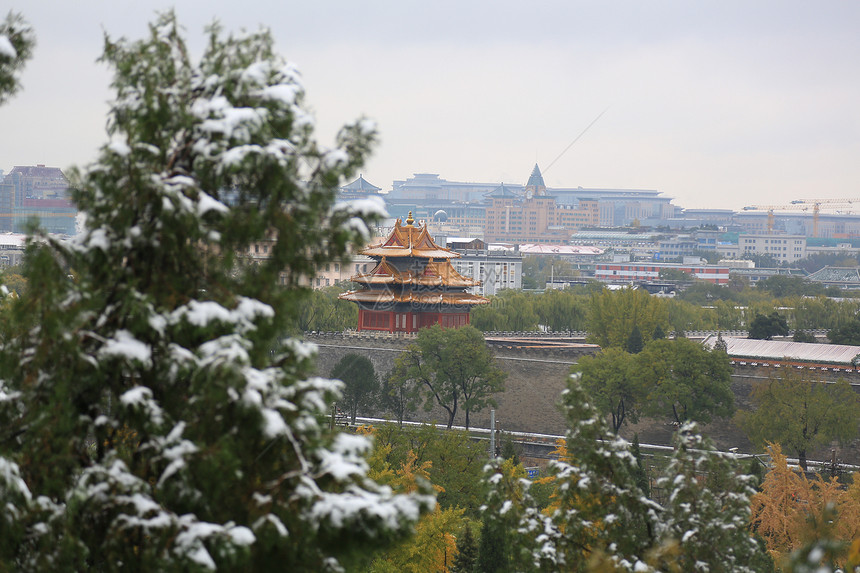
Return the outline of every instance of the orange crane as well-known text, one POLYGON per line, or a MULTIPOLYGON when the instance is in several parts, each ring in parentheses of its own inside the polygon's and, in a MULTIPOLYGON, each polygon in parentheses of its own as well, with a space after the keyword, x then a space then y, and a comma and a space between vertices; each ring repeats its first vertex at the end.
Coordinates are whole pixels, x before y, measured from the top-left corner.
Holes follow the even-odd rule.
POLYGON ((818 237, 818 227, 819 213, 821 205, 831 208, 841 206, 852 205, 856 203, 860 205, 860 199, 856 198, 852 199, 844 198, 832 198, 830 199, 800 199, 791 201, 791 205, 813 205, 813 237, 818 237))
POLYGON ((822 204, 828 207, 835 207, 843 205, 847 205, 860 204, 860 199, 834 198, 836 199, 800 199, 791 201, 790 204, 784 205, 769 206, 763 205, 753 205, 744 207, 743 210, 747 211, 752 210, 762 210, 767 211, 768 218, 767 223, 767 227, 768 233, 772 232, 774 224, 774 210, 798 210, 807 211, 812 207, 813 219, 813 228, 812 237, 818 237, 819 231, 819 212, 822 204))
POLYGON ((787 205, 752 205, 743 207, 743 211, 767 211, 767 232, 772 233, 774 225, 774 210, 808 210, 808 206, 802 205, 789 204, 787 205))

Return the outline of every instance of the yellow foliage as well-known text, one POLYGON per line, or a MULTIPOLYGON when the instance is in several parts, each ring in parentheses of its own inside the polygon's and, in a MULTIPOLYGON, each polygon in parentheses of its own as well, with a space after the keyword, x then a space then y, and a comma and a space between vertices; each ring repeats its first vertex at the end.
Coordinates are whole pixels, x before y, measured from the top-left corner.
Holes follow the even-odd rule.
POLYGON ((778 444, 769 444, 773 467, 762 482, 761 491, 751 498, 751 519, 753 526, 765 541, 769 552, 776 562, 781 562, 787 555, 803 546, 809 534, 809 523, 822 523, 827 521, 826 513, 828 507, 835 508, 838 518, 833 524, 833 535, 840 540, 853 541, 847 563, 855 566, 860 563, 860 545, 857 541, 860 537, 860 482, 854 474, 852 483, 845 489, 833 478, 826 480, 818 476, 810 481, 803 472, 788 467, 786 458, 778 444))
MULTIPOLYGON (((455 532, 462 529, 464 509, 450 509, 443 511, 437 505, 434 511, 425 515, 419 520, 413 536, 378 558, 370 566, 369 573, 447 573, 457 554, 455 532)), ((429 471, 433 467, 430 460, 417 464, 417 456, 413 450, 408 450, 406 460, 396 469, 391 468, 387 460, 392 448, 391 444, 380 445, 378 441, 368 460, 369 468, 368 476, 376 481, 387 485, 397 492, 410 493, 419 490, 419 480, 430 481, 429 471)), ((361 426, 355 431, 362 435, 375 436, 374 428, 361 426)), ((433 489, 438 493, 443 491, 442 486, 432 485, 433 489)), ((525 471, 520 467, 524 477, 525 471)))

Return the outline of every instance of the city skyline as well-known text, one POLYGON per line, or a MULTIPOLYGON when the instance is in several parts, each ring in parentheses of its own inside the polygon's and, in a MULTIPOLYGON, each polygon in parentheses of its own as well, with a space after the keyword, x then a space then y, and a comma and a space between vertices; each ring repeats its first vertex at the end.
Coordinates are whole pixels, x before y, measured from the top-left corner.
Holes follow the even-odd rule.
MULTIPOLYGON (((174 5, 192 49, 199 53, 204 40, 203 26, 218 18, 226 31, 270 26, 280 52, 301 68, 322 144, 332 144, 336 127, 364 115, 377 121, 381 141, 362 173, 367 180, 388 192, 393 182, 427 171, 451 181, 524 183, 534 163, 539 163, 549 187, 656 189, 682 207, 740 209, 749 204, 781 205, 802 198, 851 198, 858 195, 860 130, 860 81, 852 57, 860 47, 855 30, 860 6, 845 2, 804 3, 800 2, 642 3, 547 2, 532 6, 503 1, 489 5, 445 1, 432 4, 383 2, 274 5, 253 0, 237 3, 177 1, 174 5), (556 159, 585 129, 585 134, 565 153, 556 159)), ((15 165, 84 166, 95 158, 97 147, 108 140, 104 130, 110 72, 95 61, 101 53, 103 31, 113 37, 141 38, 157 10, 173 5, 162 1, 119 7, 91 0, 71 4, 50 0, 12 3, 34 26, 39 44, 23 75, 23 90, 0 110, 0 164, 7 170, 15 165)))

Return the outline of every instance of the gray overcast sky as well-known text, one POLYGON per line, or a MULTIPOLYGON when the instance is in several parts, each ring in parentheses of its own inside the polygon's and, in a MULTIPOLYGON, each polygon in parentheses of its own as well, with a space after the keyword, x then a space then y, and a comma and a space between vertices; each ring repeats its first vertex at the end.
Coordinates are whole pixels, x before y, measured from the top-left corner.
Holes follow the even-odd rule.
POLYGON ((853 1, 573 1, 362 0, 297 2, 198 0, 135 2, 128 0, 12 0, 10 9, 24 13, 36 30, 39 45, 23 76, 24 90, 0 109, 0 168, 39 163, 62 167, 89 164, 103 141, 110 72, 97 62, 104 34, 141 38, 156 10, 174 7, 193 47, 202 46, 204 25, 218 18, 227 30, 270 26, 282 53, 301 68, 321 142, 330 144, 339 125, 363 115, 376 119, 382 140, 364 171, 365 178, 384 189, 416 172, 432 172, 448 180, 524 183, 535 161, 541 165, 548 186, 657 189, 684 207, 740 208, 749 204, 784 204, 799 198, 860 198, 860 3, 853 1), (601 119, 549 170, 546 166, 607 107, 601 119))

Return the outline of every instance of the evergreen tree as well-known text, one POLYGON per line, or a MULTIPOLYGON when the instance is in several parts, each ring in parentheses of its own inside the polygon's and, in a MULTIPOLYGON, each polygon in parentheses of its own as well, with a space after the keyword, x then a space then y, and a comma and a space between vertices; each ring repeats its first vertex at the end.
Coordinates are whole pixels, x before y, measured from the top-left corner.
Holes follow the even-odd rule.
POLYGON ((134 42, 106 39, 103 60, 113 68, 115 97, 107 126, 113 141, 102 148, 96 164, 74 177, 73 199, 86 217, 86 229, 68 244, 44 236, 30 243, 24 272, 30 288, 14 305, 0 364, 0 570, 37 571, 342 570, 363 561, 369 549, 401 538, 434 502, 432 496, 415 493, 396 495, 366 478, 368 438, 330 433, 319 421, 338 394, 339 383, 313 377, 313 347, 283 336, 302 303, 302 289, 318 264, 340 256, 370 237, 366 222, 382 214, 377 202, 335 206, 336 188, 361 166, 375 135, 365 120, 343 128, 333 150, 316 145, 297 71, 276 54, 268 31, 225 37, 215 24, 199 63, 192 63, 174 14, 164 14, 150 26, 148 38, 134 42), (257 241, 271 242, 271 258, 258 264, 243 257, 257 241))
POLYGON ((458 553, 454 561, 454 566, 453 571, 456 573, 477 573, 478 552, 478 548, 472 532, 471 525, 467 523, 461 535, 457 540, 457 549, 458 553))
POLYGON ((659 340, 665 338, 666 336, 665 332, 662 326, 658 323, 655 327, 652 336, 652 340, 659 340))
POLYGON ((26 62, 30 59, 35 43, 35 35, 29 24, 18 14, 10 12, 3 21, 0 21, 0 104, 4 103, 7 99, 16 93, 20 87, 20 74, 26 62))
POLYGON ((637 325, 634 325, 627 340, 626 347, 628 353, 635 354, 639 353, 644 347, 644 341, 640 330, 637 325))
POLYGON ((368 358, 351 352, 345 356, 337 363, 332 371, 331 376, 342 381, 344 385, 341 402, 345 405, 350 416, 350 420, 354 425, 359 410, 365 410, 373 406, 377 401, 379 390, 379 384, 373 364, 368 358))
POLYGON ((768 315, 757 314, 751 323, 749 329, 749 339, 756 339, 771 340, 773 336, 786 336, 789 332, 786 320, 775 311, 768 315))
POLYGON ((761 565, 768 562, 763 549, 748 531, 750 519, 750 498, 755 492, 751 477, 741 473, 732 455, 716 451, 713 445, 698 434, 695 424, 685 424, 676 435, 674 455, 657 484, 667 489, 667 499, 656 528, 659 547, 672 548, 665 562, 654 563, 659 570, 667 570, 671 565, 681 571, 707 570, 713 572, 735 573, 739 572, 760 573, 766 570, 761 565), (705 569, 699 564, 708 564, 705 569))
POLYGON ((482 527, 477 563, 477 569, 483 573, 506 573, 509 569, 509 563, 507 551, 506 529, 503 523, 496 521, 490 517, 485 517, 482 527))
POLYGON ((792 339, 794 342, 809 343, 817 343, 818 341, 814 334, 798 329, 793 333, 792 339))
POLYGON ((695 428, 685 425, 679 433, 673 459, 660 479, 667 492, 667 503, 663 506, 647 498, 636 484, 635 469, 637 465, 628 443, 612 435, 574 376, 563 397, 571 427, 567 434, 566 453, 551 465, 555 487, 554 502, 544 513, 538 511, 528 490, 529 481, 511 477, 498 467, 492 467, 484 521, 506 529, 506 544, 515 571, 613 571, 640 572, 671 571, 758 572, 768 570, 760 564, 767 562, 763 548, 748 533, 751 493, 749 478, 737 472, 733 457, 718 453, 695 433, 695 428), (714 480, 699 479, 706 474, 715 474, 714 480))
POLYGON ((501 458, 509 460, 515 465, 519 465, 521 462, 518 453, 518 449, 510 435, 511 434, 505 434, 502 440, 501 458))
POLYGON ((848 345, 860 345, 860 319, 855 317, 843 324, 831 330, 827 333, 827 337, 831 344, 848 345))
POLYGON ((636 432, 631 447, 631 451, 636 461, 636 467, 634 471, 634 477, 637 485, 646 496, 650 496, 650 485, 649 480, 644 468, 638 435, 636 432))

